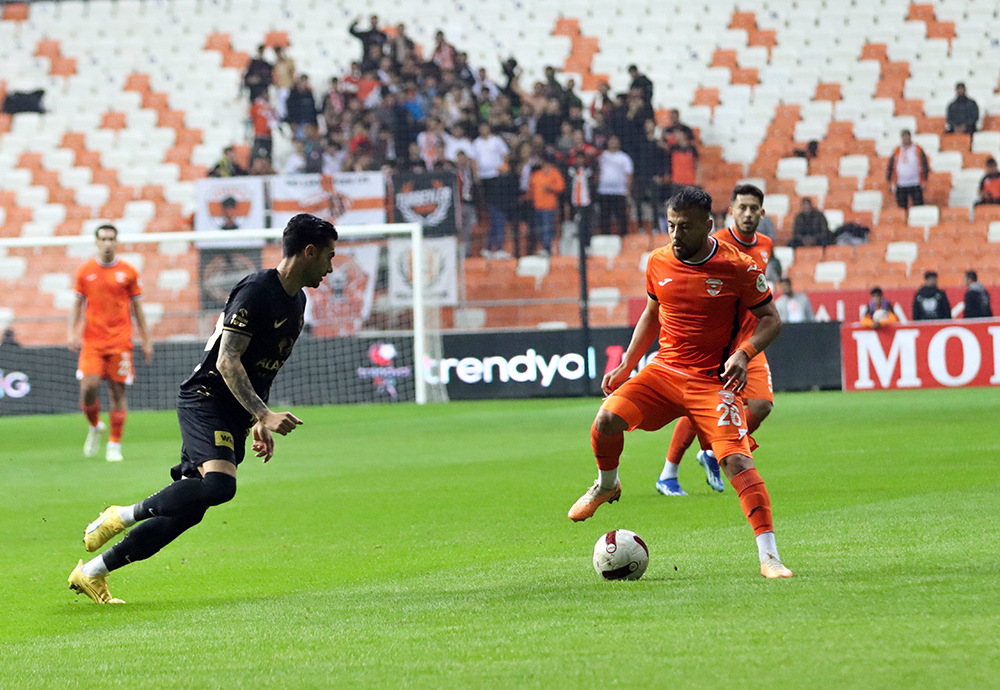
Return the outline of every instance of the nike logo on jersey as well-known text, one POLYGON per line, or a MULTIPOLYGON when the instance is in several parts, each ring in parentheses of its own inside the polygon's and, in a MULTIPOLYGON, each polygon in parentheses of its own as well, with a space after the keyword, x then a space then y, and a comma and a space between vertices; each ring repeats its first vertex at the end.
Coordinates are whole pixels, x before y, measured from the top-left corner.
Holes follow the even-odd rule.
POLYGON ((665 286, 667 283, 672 282, 673 279, 669 278, 667 278, 661 281, 657 281, 660 286, 665 286))
POLYGON ((287 320, 287 318, 279 320, 275 320, 274 327, 275 329, 280 328, 287 320))

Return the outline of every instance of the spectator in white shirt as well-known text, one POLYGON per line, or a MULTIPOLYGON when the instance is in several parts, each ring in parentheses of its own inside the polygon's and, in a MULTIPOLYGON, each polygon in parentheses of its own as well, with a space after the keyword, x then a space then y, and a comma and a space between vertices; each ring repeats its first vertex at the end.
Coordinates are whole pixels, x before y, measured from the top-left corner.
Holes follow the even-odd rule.
POLYGON ((806 294, 794 292, 789 278, 782 278, 779 283, 781 293, 775 300, 775 306, 783 323, 790 323, 811 322, 815 320, 811 304, 806 294))
POLYGON ((506 157, 510 150, 501 138, 493 134, 489 125, 483 122, 479 128, 479 136, 472 144, 479 177, 483 185, 489 219, 487 246, 483 251, 483 255, 489 258, 509 258, 509 254, 503 249, 505 240, 507 216, 506 210, 512 200, 505 198, 506 190, 500 173, 506 164, 506 157))
POLYGON ((906 209, 911 206, 924 204, 922 185, 927 181, 929 174, 929 168, 927 156, 921 147, 912 142, 910 130, 901 130, 901 144, 896 147, 889 159, 886 174, 886 178, 895 194, 899 208, 906 209))
POLYGON ((600 233, 610 234, 612 217, 617 221, 619 235, 623 237, 627 234, 629 221, 628 194, 631 187, 634 168, 632 158, 620 149, 620 139, 616 136, 611 136, 608 141, 607 149, 598 157, 599 179, 597 191, 600 210, 600 233))

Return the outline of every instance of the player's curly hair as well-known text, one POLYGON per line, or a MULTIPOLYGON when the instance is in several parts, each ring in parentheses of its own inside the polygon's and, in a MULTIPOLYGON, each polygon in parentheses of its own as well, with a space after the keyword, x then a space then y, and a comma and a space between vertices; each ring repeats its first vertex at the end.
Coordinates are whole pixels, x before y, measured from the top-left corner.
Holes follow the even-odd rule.
POLYGON ((713 208, 711 196, 707 192, 700 188, 692 186, 685 186, 675 193, 669 200, 667 204, 667 208, 677 211, 684 211, 694 209, 700 209, 710 216, 713 208))
POLYGON ((290 257, 300 253, 309 245, 324 246, 329 242, 338 240, 338 233, 333 224, 310 214, 298 214, 289 220, 283 232, 282 241, 283 257, 290 257))
POLYGON ((763 205, 764 199, 764 193, 760 188, 755 185, 747 183, 736 185, 732 192, 730 201, 731 203, 735 202, 738 196, 745 195, 754 196, 762 206, 763 205))

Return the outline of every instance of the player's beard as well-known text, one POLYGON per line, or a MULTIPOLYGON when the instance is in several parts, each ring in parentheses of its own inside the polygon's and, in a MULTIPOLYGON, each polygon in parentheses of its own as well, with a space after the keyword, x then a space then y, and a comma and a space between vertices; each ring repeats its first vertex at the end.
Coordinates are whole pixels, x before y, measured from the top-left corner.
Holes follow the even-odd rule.
POLYGON ((672 244, 672 249, 676 258, 682 261, 687 261, 698 252, 698 249, 692 250, 685 246, 684 245, 672 244))

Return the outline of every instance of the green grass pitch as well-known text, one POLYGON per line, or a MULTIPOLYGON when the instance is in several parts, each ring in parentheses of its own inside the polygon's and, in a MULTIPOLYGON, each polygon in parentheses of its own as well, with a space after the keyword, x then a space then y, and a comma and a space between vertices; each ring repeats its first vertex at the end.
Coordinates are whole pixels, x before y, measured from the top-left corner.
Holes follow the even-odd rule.
POLYGON ((237 496, 155 557, 112 574, 108 584, 126 606, 99 606, 67 590, 66 577, 84 553, 81 532, 106 504, 134 502, 163 486, 179 452, 179 433, 172 413, 135 413, 128 418, 124 464, 82 458, 83 415, 1 419, 4 614, 0 616, 0 688, 598 688, 994 688, 1000 686, 999 395, 983 389, 855 394, 829 393, 779 395, 774 413, 758 433, 757 463, 771 493, 781 556, 797 575, 790 581, 761 579, 752 535, 730 486, 722 496, 710 491, 691 452, 680 470, 688 498, 662 498, 653 488, 670 432, 629 434, 621 467, 623 498, 583 524, 570 523, 565 512, 596 476, 588 433, 598 402, 593 399, 294 409, 307 424, 278 443, 276 457, 267 466, 250 457, 241 469, 237 496), (632 528, 650 544, 651 564, 639 582, 605 583, 593 571, 589 557, 595 539, 612 528, 632 528))

